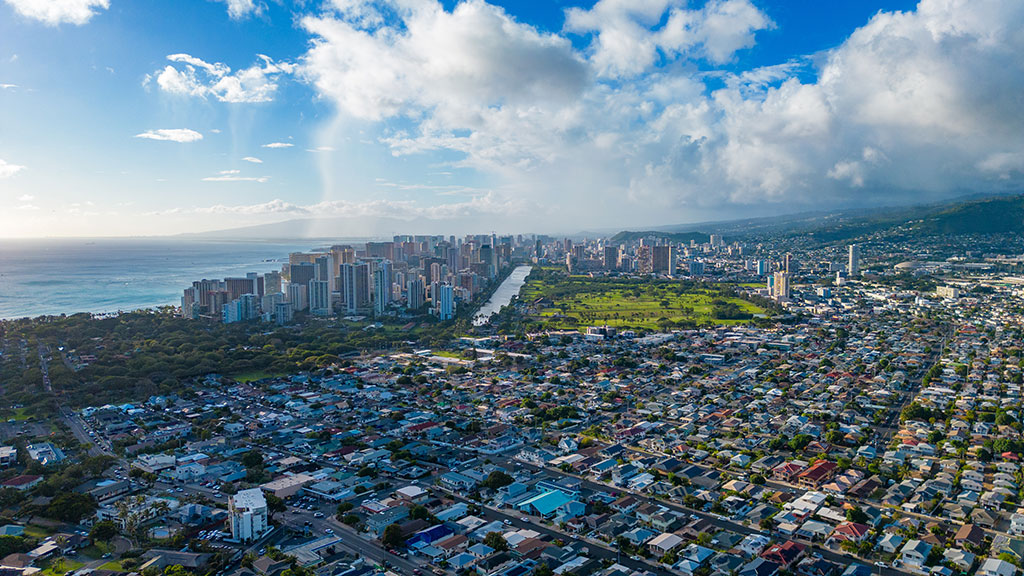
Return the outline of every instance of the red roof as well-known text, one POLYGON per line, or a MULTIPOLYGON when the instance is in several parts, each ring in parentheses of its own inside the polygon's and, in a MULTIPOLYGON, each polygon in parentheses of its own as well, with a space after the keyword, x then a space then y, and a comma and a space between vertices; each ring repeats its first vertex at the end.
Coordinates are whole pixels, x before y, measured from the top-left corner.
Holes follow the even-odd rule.
POLYGON ((777 544, 770 547, 761 554, 762 558, 776 562, 784 566, 789 566, 798 558, 805 548, 804 545, 791 541, 787 541, 781 544, 777 544))
POLYGON ((820 460, 798 475, 801 478, 806 478, 815 481, 820 481, 827 477, 837 466, 834 462, 824 460, 820 460))
POLYGON ((41 476, 35 475, 20 475, 3 482, 3 486, 14 487, 28 485, 41 479, 41 476))

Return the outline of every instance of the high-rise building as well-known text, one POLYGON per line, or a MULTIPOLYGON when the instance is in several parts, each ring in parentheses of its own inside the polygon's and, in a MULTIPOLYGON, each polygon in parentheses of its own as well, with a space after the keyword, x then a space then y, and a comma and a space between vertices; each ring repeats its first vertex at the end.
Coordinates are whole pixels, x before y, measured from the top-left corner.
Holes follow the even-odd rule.
POLYGON ((267 294, 260 299, 260 308, 266 317, 272 316, 275 310, 276 305, 279 303, 285 302, 285 294, 278 292, 277 293, 267 294))
POLYGON ((607 270, 614 270, 618 268, 619 264, 619 248, 615 246, 605 246, 603 250, 603 268, 607 270))
POLYGON ((304 284, 288 283, 287 298, 292 307, 293 311, 302 311, 308 309, 309 297, 309 283, 304 284))
POLYGON ((276 271, 272 271, 264 274, 264 286, 265 294, 273 294, 282 292, 282 281, 280 272, 276 271))
POLYGON ((351 263, 355 263, 355 251, 353 247, 349 245, 334 245, 330 247, 330 253, 334 265, 337 266, 341 264, 351 263))
POLYGON ((392 259, 394 243, 392 242, 366 242, 366 253, 368 258, 392 259))
MULTIPOLYGON (((479 254, 480 263, 488 265, 488 278, 493 277, 494 273, 494 248, 490 245, 484 245, 480 247, 479 254)), ((438 280, 436 277, 434 280, 438 280)))
POLYGON ((224 278, 225 289, 228 293, 229 300, 235 300, 244 294, 257 294, 255 278, 244 277, 246 278, 224 278))
POLYGON ((392 285, 392 263, 388 260, 383 260, 378 263, 377 269, 374 272, 374 307, 375 313, 379 315, 384 313, 387 309, 391 301, 392 285))
POLYGON ((766 276, 769 272, 769 264, 767 260, 757 260, 757 274, 760 276, 766 276))
POLYGON ((411 310, 417 310, 423 306, 425 302, 425 289, 424 282, 418 278, 411 278, 407 284, 407 308, 411 310))
POLYGON ((287 324, 293 320, 293 314, 294 310, 290 302, 277 302, 274 307, 274 320, 279 325, 287 324))
POLYGON ((314 280, 319 281, 328 282, 332 281, 334 274, 333 258, 329 255, 324 255, 317 257, 314 263, 314 280))
POLYGON ((200 309, 198 289, 194 286, 185 289, 181 301, 182 317, 188 319, 193 319, 198 318, 200 309))
POLYGON ((229 521, 232 539, 239 542, 248 542, 256 540, 268 530, 268 507, 263 492, 259 487, 239 491, 228 498, 228 505, 229 521))
POLYGON ((636 265, 638 273, 646 275, 653 273, 653 261, 652 248, 650 245, 642 245, 638 247, 636 254, 636 265))
POLYGON ((370 287, 369 266, 365 263, 356 263, 354 264, 344 264, 340 267, 342 288, 342 296, 345 308, 346 314, 354 314, 368 306, 370 302, 370 287))
POLYGON ((704 274, 705 270, 705 263, 702 261, 694 260, 690 260, 688 264, 688 271, 690 276, 700 276, 704 274))
POLYGON ((454 301, 454 292, 452 284, 444 283, 437 286, 437 300, 435 304, 439 320, 445 321, 450 320, 454 317, 455 304, 454 301))
POLYGON ((290 268, 290 284, 307 285, 314 280, 316 266, 310 262, 301 262, 296 264, 292 264, 290 268))
POLYGON ((309 304, 311 313, 317 316, 329 316, 333 313, 332 282, 325 280, 314 280, 309 285, 309 304))
POLYGON ((254 294, 242 294, 236 299, 229 302, 223 306, 222 313, 222 321, 225 323, 231 323, 252 320, 257 318, 257 296, 254 294))
POLYGON ((853 278, 859 275, 859 268, 860 252, 858 244, 852 244, 849 246, 848 263, 847 269, 849 278, 853 278))
POLYGON ((655 273, 668 274, 674 274, 675 270, 675 250, 674 246, 669 245, 653 246, 653 270, 655 273))
POLYGON ((779 271, 774 273, 774 280, 772 284, 772 296, 779 300, 789 299, 790 295, 790 275, 784 271, 779 271))

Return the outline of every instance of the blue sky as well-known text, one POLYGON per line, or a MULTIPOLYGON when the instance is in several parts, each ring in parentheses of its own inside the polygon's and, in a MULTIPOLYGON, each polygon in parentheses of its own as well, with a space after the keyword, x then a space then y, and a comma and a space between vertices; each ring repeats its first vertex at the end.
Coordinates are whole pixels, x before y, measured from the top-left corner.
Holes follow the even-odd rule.
POLYGON ((142 235, 199 231, 322 216, 435 220, 437 229, 557 232, 648 226, 832 207, 911 202, 1019 189, 1024 163, 1021 118, 1016 100, 1024 81, 1019 55, 1024 3, 1007 0, 840 1, 728 0, 603 0, 599 2, 283 0, 0 0, 0 237, 142 235))

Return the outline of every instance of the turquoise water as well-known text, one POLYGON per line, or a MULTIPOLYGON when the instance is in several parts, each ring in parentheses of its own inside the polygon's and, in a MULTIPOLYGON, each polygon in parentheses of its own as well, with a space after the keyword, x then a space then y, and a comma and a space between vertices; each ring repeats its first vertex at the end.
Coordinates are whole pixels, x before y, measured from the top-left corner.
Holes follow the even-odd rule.
POLYGON ((181 293, 193 280, 243 275, 247 272, 265 272, 279 269, 290 252, 316 248, 308 240, 289 243, 274 243, 162 239, 96 239, 0 240, 0 319, 85 312, 111 312, 180 304, 181 293))

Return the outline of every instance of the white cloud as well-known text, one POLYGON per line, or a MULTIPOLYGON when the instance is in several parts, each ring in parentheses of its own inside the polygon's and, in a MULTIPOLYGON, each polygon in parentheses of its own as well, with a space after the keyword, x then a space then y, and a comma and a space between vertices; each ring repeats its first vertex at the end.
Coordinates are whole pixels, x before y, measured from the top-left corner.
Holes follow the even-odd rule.
POLYGON ((290 143, 278 142, 274 142, 262 145, 263 148, 270 148, 274 149, 279 148, 289 148, 294 146, 290 143))
POLYGON ((439 121, 468 124, 474 116, 492 106, 526 106, 549 101, 569 102, 578 95, 587 81, 587 69, 564 38, 539 32, 510 18, 505 12, 480 0, 461 2, 450 13, 435 2, 384 2, 402 19, 399 25, 374 30, 359 28, 366 20, 325 17, 305 17, 301 25, 315 36, 312 49, 307 53, 302 73, 313 82, 321 93, 335 101, 345 112, 359 118, 374 120, 402 115, 425 114, 439 121))
POLYGON ((589 35, 592 44, 580 55, 563 37, 539 32, 480 0, 459 3, 450 13, 435 2, 333 0, 334 12, 301 20, 314 39, 300 71, 339 110, 338 133, 325 133, 325 144, 367 138, 356 131, 375 121, 380 139, 396 155, 439 153, 443 165, 480 170, 507 197, 571 208, 584 219, 603 218, 606 224, 682 221, 727 206, 856 204, 956 194, 963 190, 1002 190, 1024 183, 1024 119, 1017 102, 1024 79, 1024 34, 1024 3, 1014 0, 922 0, 914 12, 880 12, 839 46, 815 57, 729 74, 715 68, 754 42, 756 32, 775 25, 748 0, 712 0, 692 11, 683 0, 601 0, 591 10, 568 9, 565 32, 589 35), (708 77, 721 79, 722 88, 708 89, 708 77))
POLYGON ((198 141, 203 139, 202 134, 194 130, 188 129, 160 129, 156 130, 150 130, 136 135, 135 137, 139 138, 163 141, 170 141, 182 143, 186 143, 198 141))
POLYGON ((303 205, 276 199, 267 202, 247 205, 217 205, 192 209, 194 213, 209 214, 229 214, 255 216, 262 215, 293 215, 309 217, 330 217, 334 216, 355 217, 392 217, 407 220, 418 218, 441 219, 450 219, 486 215, 520 214, 526 212, 521 202, 502 199, 491 193, 484 193, 465 201, 431 206, 425 206, 413 201, 373 200, 364 202, 326 201, 303 205))
POLYGON ((82 25, 86 23, 100 10, 109 9, 109 0, 4 0, 20 15, 37 20, 51 26, 56 26, 63 23, 82 25))
POLYGON ((252 0, 219 0, 227 4, 228 9, 228 13, 231 18, 236 20, 245 18, 251 15, 258 15, 262 13, 263 9, 263 5, 252 0))
POLYGON ((41 209, 38 206, 30 204, 25 204, 18 206, 18 210, 29 211, 36 211, 41 209))
POLYGON ((333 152, 337 149, 331 146, 320 146, 311 149, 307 149, 308 152, 333 152))
POLYGON ((260 159, 255 157, 243 157, 242 160, 247 162, 259 164, 263 163, 264 162, 260 159))
POLYGON ((10 178, 19 172, 25 169, 25 166, 9 163, 2 159, 0 159, 0 179, 10 178))
POLYGON ((219 172, 217 176, 207 177, 203 178, 202 181, 209 182, 249 182, 264 183, 270 179, 264 176, 256 177, 240 176, 240 170, 225 170, 219 172))
POLYGON ((36 198, 32 195, 28 194, 25 194, 18 197, 18 201, 23 202, 30 202, 34 200, 36 198))
POLYGON ((0 83, 0 89, 5 90, 14 90, 18 88, 19 88, 19 86, 15 84, 5 83, 0 83))
POLYGON ((247 68, 233 73, 230 67, 222 63, 211 63, 187 54, 171 54, 166 58, 173 63, 145 77, 143 84, 147 85, 151 82, 155 82, 161 91, 172 94, 203 98, 212 97, 222 102, 237 103, 255 103, 272 101, 278 88, 277 79, 281 74, 290 74, 296 69, 293 64, 282 62, 275 62, 268 56, 258 55, 259 63, 247 68))
POLYGON ((683 0, 600 0, 591 9, 571 8, 566 12, 566 31, 594 35, 591 51, 591 61, 602 75, 607 77, 634 76, 651 68, 662 57, 672 61, 681 56, 703 57, 716 64, 730 61, 736 52, 754 45, 754 32, 773 27, 772 21, 748 0, 709 0, 700 10, 687 10, 683 0))

